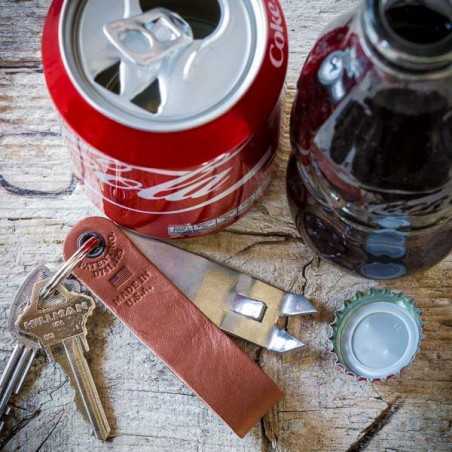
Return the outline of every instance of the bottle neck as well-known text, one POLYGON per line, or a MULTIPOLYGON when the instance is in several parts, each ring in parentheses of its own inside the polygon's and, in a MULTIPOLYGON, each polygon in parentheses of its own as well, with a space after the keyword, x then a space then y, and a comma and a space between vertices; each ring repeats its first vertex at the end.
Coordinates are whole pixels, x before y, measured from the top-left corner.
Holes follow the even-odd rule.
POLYGON ((438 70, 452 65, 452 0, 363 0, 363 6, 361 12, 361 19, 365 36, 368 43, 373 50, 388 63, 403 69, 422 72, 438 70))

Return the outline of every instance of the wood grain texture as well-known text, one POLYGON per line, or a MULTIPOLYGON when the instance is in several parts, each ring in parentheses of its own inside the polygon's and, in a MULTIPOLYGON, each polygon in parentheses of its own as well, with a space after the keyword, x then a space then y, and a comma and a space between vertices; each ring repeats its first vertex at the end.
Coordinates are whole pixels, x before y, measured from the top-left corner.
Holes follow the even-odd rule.
MULTIPOLYGON (((281 168, 268 194, 247 216, 223 232, 183 243, 186 248, 232 266, 288 290, 305 294, 319 310, 315 316, 289 319, 287 329, 308 345, 302 351, 282 356, 269 353, 239 341, 240 345, 285 389, 286 395, 276 408, 243 441, 237 438, 156 358, 101 305, 89 323, 90 352, 87 357, 113 429, 112 439, 104 445, 94 438, 90 428, 76 411, 71 387, 59 368, 40 355, 33 366, 21 396, 13 399, 14 407, 6 431, 0 437, 0 449, 31 451, 126 450, 149 451, 278 451, 407 450, 452 450, 452 305, 452 255, 428 272, 387 284, 391 288, 401 291, 414 298, 423 310, 425 337, 420 354, 400 378, 373 384, 356 383, 337 369, 328 351, 327 326, 333 319, 333 311, 355 291, 383 285, 348 275, 316 257, 299 239, 290 218, 284 195, 284 168, 289 153, 288 116, 300 67, 321 30, 329 21, 355 4, 354 0, 281 0, 288 23, 291 44, 281 168)), ((36 265, 47 264, 54 270, 62 260, 61 244, 70 227, 84 217, 98 213, 74 182, 60 135, 57 117, 45 88, 40 60, 40 35, 49 0, 3 0, 0 9, 0 175, 3 186, 0 195, 0 371, 5 364, 14 342, 5 329, 11 299, 27 273, 36 265)))

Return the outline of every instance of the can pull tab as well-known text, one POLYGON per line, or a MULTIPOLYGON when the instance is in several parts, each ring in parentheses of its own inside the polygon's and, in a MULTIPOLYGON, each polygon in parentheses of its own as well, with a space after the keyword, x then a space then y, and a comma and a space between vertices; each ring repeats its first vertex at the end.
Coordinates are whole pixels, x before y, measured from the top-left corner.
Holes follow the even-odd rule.
POLYGON ((164 8, 155 8, 145 13, 128 18, 124 18, 104 25, 103 30, 105 34, 110 41, 121 53, 125 57, 131 62, 143 66, 148 66, 156 64, 178 49, 189 44, 194 40, 193 35, 190 25, 178 15, 164 8))
MULTIPOLYGON (((120 61, 119 68, 119 89, 115 92, 108 83, 103 82, 102 71, 95 78, 96 82, 119 95, 117 101, 123 102, 127 109, 132 103, 153 114, 161 113, 167 100, 167 90, 168 78, 171 70, 165 63, 171 56, 190 45, 194 40, 193 33, 189 24, 177 14, 164 8, 155 8, 144 13, 132 14, 141 11, 139 7, 130 7, 131 3, 127 2, 125 14, 130 16, 103 25, 103 31, 109 43, 113 45, 120 61)), ((104 72, 109 72, 111 68, 105 68, 104 72)))

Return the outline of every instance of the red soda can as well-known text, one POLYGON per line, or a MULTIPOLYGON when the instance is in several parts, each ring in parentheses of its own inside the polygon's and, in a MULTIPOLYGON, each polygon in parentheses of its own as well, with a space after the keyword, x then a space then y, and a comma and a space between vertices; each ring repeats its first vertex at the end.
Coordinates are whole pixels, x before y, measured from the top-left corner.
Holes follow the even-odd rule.
POLYGON ((43 33, 43 64, 48 89, 61 117, 62 130, 75 170, 89 197, 106 215, 119 224, 148 236, 168 239, 203 235, 223 228, 240 218, 267 189, 276 171, 276 155, 279 139, 281 96, 288 62, 288 42, 286 24, 278 0, 203 0, 182 2, 178 0, 112 0, 105 2, 94 0, 53 0, 43 33))

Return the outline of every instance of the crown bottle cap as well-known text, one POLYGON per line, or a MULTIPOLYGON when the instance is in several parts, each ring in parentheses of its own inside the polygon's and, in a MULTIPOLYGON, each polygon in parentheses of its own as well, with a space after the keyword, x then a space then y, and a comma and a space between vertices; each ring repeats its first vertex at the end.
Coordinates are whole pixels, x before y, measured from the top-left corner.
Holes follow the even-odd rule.
POLYGON ((423 322, 420 317, 420 310, 416 308, 413 300, 408 298, 402 293, 395 293, 387 289, 383 290, 372 289, 366 293, 359 292, 352 298, 345 301, 343 306, 335 312, 335 321, 330 325, 331 329, 330 340, 332 344, 331 351, 337 358, 336 363, 357 380, 366 380, 370 382, 377 380, 385 381, 388 377, 400 374, 401 369, 411 364, 414 357, 419 351, 419 344, 423 337, 422 330, 423 322))

